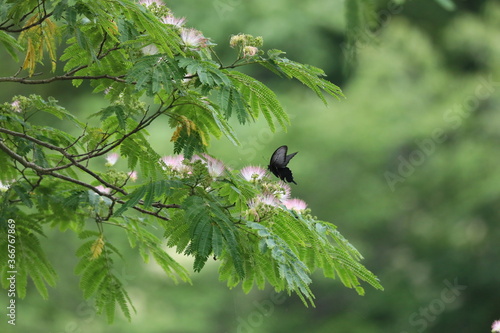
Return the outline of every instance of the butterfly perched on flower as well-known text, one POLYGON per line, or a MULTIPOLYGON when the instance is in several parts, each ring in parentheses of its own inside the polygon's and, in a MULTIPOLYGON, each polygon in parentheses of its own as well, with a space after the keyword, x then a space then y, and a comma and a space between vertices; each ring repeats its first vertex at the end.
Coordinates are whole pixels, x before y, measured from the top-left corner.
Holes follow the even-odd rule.
POLYGON ((297 152, 287 155, 288 147, 285 145, 278 147, 271 157, 270 162, 268 166, 268 170, 272 172, 275 176, 286 182, 293 182, 294 184, 298 184, 294 181, 292 172, 287 166, 290 161, 297 153, 297 152))

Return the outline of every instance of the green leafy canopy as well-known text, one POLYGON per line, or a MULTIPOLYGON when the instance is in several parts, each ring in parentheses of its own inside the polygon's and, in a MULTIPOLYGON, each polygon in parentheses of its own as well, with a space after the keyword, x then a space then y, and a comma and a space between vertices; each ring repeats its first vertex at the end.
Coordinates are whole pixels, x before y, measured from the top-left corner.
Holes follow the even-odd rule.
MULTIPOLYGON (((186 27, 183 20, 175 18, 168 8, 155 2, 147 6, 127 0, 113 1, 29 1, 0 2, 0 43, 15 61, 22 61, 22 71, 0 79, 0 84, 49 84, 55 81, 65 81, 77 87, 87 80, 95 91, 109 100, 109 105, 81 120, 54 99, 36 95, 16 96, 0 106, 0 230, 7 234, 11 220, 15 222, 16 260, 12 262, 6 251, 0 251, 0 269, 3 287, 8 288, 9 262, 15 265, 18 275, 18 297, 26 297, 28 276, 44 299, 48 297, 47 286, 55 286, 56 274, 40 243, 44 228, 57 228, 77 233, 82 243, 76 252, 79 262, 73 270, 79 277, 84 299, 94 299, 97 311, 113 321, 117 306, 129 320, 133 303, 115 270, 122 264, 120 252, 107 232, 111 228, 118 228, 147 263, 152 257, 173 281, 190 282, 189 273, 171 257, 170 248, 194 258, 194 271, 201 271, 209 260, 217 260, 220 277, 230 288, 240 284, 246 292, 269 283, 278 291, 296 293, 306 305, 313 304, 314 296, 309 287, 312 273, 318 268, 329 278, 339 278, 344 285, 363 295, 362 281, 382 290, 376 277, 358 262, 363 258, 332 224, 316 220, 308 210, 286 207, 287 184, 272 181, 265 175, 245 176, 206 153, 212 137, 225 137, 237 145, 239 139, 230 124, 232 118, 245 125, 262 116, 272 131, 289 125, 289 118, 273 91, 263 83, 237 69, 242 66, 257 64, 284 78, 297 79, 327 103, 325 96, 342 97, 341 89, 325 79, 322 69, 288 60, 280 50, 262 51, 262 37, 239 34, 232 37, 230 45, 236 49, 234 62, 227 65, 220 62, 212 42, 196 29, 186 27), (147 128, 158 119, 171 128, 169 139, 177 156, 163 157, 149 144, 147 128), (35 73, 40 63, 52 63, 52 73, 35 73), (40 117, 53 120, 58 126, 39 122, 40 117), (117 155, 125 162, 116 164, 117 155)), ((0 248, 7 248, 8 237, 0 237, 0 248)))

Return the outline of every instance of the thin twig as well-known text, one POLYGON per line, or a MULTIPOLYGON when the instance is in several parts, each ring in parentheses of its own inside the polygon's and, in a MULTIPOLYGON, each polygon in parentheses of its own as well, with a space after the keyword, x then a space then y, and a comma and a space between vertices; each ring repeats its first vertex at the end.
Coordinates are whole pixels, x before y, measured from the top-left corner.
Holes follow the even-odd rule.
POLYGON ((50 78, 34 80, 35 79, 30 79, 26 77, 21 78, 13 77, 0 77, 0 82, 12 82, 24 84, 45 84, 50 83, 55 81, 68 80, 79 80, 77 79, 86 80, 109 79, 113 80, 117 82, 125 83, 128 82, 124 79, 124 75, 117 76, 113 76, 106 74, 102 75, 90 76, 70 76, 65 74, 65 75, 50 77, 50 78))
MULTIPOLYGON (((20 155, 10 149, 4 144, 3 140, 0 140, 0 149, 4 151, 8 155, 16 161, 25 167, 33 170, 41 177, 44 175, 48 175, 89 189, 101 196, 109 198, 113 202, 121 204, 125 204, 125 201, 114 196, 110 194, 105 193, 101 191, 94 186, 82 181, 58 173, 46 168, 44 168, 34 163, 30 162, 26 160, 20 155)), ((168 217, 160 215, 159 212, 155 212, 136 206, 131 207, 138 211, 158 218, 167 221, 171 220, 168 217)), ((180 205, 167 205, 156 203, 152 206, 156 207, 167 208, 180 208, 180 205)), ((126 192, 120 189, 126 196, 126 192)))
MULTIPOLYGON (((32 166, 27 166, 32 169, 38 172, 42 171, 47 174, 54 171, 64 169, 73 166, 73 165, 91 176, 107 187, 112 189, 124 195, 128 194, 124 190, 108 182, 107 182, 98 175, 86 167, 79 163, 69 154, 62 148, 40 140, 30 136, 24 133, 15 132, 4 128, 0 128, 0 132, 27 139, 43 147, 53 150, 57 151, 70 161, 71 163, 61 166, 53 168, 40 168, 40 166, 38 170, 32 166)), ((35 165, 37 165, 27 161, 19 155, 22 161, 35 165)))
POLYGON ((48 18, 53 15, 52 11, 51 13, 46 14, 43 16, 36 22, 27 26, 17 29, 9 29, 15 24, 12 24, 9 26, 2 28, 0 26, 0 30, 2 30, 11 33, 17 33, 22 32, 31 28, 37 26, 41 24, 48 18))

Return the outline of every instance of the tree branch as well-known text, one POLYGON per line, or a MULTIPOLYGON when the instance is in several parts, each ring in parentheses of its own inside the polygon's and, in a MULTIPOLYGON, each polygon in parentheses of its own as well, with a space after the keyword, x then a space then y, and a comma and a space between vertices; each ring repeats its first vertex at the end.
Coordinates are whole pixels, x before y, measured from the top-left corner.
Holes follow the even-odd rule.
POLYGON ((46 14, 43 16, 36 22, 27 26, 17 29, 9 29, 15 24, 12 24, 6 27, 0 27, 0 31, 1 30, 11 33, 17 33, 22 32, 31 28, 37 26, 41 24, 48 18, 53 15, 52 11, 51 13, 46 14))
POLYGON ((0 82, 12 82, 24 84, 43 84, 50 83, 55 81, 68 80, 75 80, 79 79, 83 80, 104 79, 110 79, 118 82, 125 83, 124 75, 116 76, 112 76, 107 74, 103 75, 91 76, 71 76, 66 74, 64 75, 51 77, 46 79, 29 79, 26 77, 22 78, 12 77, 0 77, 0 82))
MULTIPOLYGON (((27 161, 20 155, 16 153, 4 144, 4 140, 0 139, 0 149, 16 161, 25 167, 33 170, 41 177, 45 175, 51 176, 63 180, 89 189, 101 196, 107 197, 115 203, 123 204, 127 201, 118 198, 113 195, 102 192, 94 186, 74 178, 57 173, 49 168, 44 168, 34 163, 27 161)), ((154 207, 160 209, 160 211, 151 211, 134 205, 132 208, 142 213, 153 216, 166 221, 170 220, 169 218, 161 215, 160 214, 161 209, 166 208, 180 208, 180 205, 172 204, 166 205, 158 202, 151 205, 154 207)), ((128 193, 120 188, 120 193, 127 195, 128 193)), ((109 185, 105 181, 103 185, 109 185)), ((142 199, 139 203, 143 205, 142 199)))
MULTIPOLYGON (((71 163, 53 168, 41 168, 39 169, 46 173, 52 172, 58 170, 65 169, 74 166, 80 169, 94 178, 107 187, 119 192, 124 195, 128 194, 122 189, 112 184, 107 182, 98 175, 83 165, 78 162, 66 151, 62 148, 40 140, 33 137, 24 133, 21 133, 2 128, 0 128, 0 132, 23 138, 33 142, 41 146, 58 152, 71 162, 71 163)), ((22 160, 28 163, 22 156, 18 155, 22 160)), ((30 167, 38 172, 38 170, 30 166, 30 167)))
POLYGON ((136 127, 129 132, 125 134, 120 138, 98 149, 94 149, 93 151, 80 155, 70 155, 73 157, 82 157, 78 159, 77 158, 77 162, 81 162, 88 159, 95 157, 104 155, 118 146, 125 140, 132 135, 140 131, 150 125, 153 121, 167 110, 172 107, 173 103, 177 100, 174 96, 176 91, 174 90, 171 95, 172 99, 171 103, 166 107, 162 110, 164 104, 162 103, 159 107, 157 111, 149 117, 144 116, 136 127))

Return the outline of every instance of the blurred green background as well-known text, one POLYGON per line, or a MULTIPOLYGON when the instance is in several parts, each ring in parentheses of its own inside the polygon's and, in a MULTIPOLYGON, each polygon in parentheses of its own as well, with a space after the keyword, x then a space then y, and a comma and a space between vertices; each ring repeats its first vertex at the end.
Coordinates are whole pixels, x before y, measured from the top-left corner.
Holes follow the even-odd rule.
MULTIPOLYGON (((50 301, 43 301, 31 285, 26 299, 18 301, 18 325, 11 332, 108 332, 251 333, 310 332, 319 333, 490 332, 493 320, 500 319, 499 256, 500 166, 500 5, 498 1, 455 1, 456 10, 445 10, 446 1, 378 1, 375 6, 380 19, 377 30, 356 44, 357 60, 348 57, 343 1, 184 0, 167 2, 177 16, 186 16, 189 25, 201 30, 217 44, 216 49, 228 63, 235 54, 228 46, 230 35, 242 32, 264 37, 264 47, 284 50, 290 59, 323 68, 331 81, 342 88, 347 98, 340 101, 330 100, 327 107, 300 83, 279 79, 257 67, 243 69, 273 88, 293 121, 287 132, 271 133, 261 120, 250 126, 234 125, 243 146, 235 147, 226 140, 213 140, 209 152, 236 169, 249 164, 267 165, 270 154, 282 143, 300 154, 289 164, 299 185, 293 186, 292 196, 305 200, 318 218, 332 222, 365 256, 363 263, 381 279, 386 291, 377 291, 368 286, 363 297, 342 286, 338 280, 327 280, 315 273, 312 289, 316 296, 316 308, 305 308, 296 296, 277 295, 271 289, 244 294, 238 289, 230 290, 217 279, 217 262, 211 262, 201 274, 193 274, 193 285, 173 285, 153 263, 143 264, 119 231, 107 228, 116 245, 122 248, 127 261, 117 263, 137 310, 131 324, 119 316, 111 327, 94 312, 90 303, 83 300, 73 269, 77 261, 73 253, 81 242, 70 232, 48 231, 44 246, 59 275, 58 288, 50 289, 50 301)), ((76 89, 64 82, 40 87, 1 84, 0 101, 9 101, 13 94, 35 92, 56 97, 65 107, 83 116, 105 105, 99 96, 91 96, 89 86, 76 89)), ((159 121, 151 130, 153 143, 163 155, 174 151, 164 130, 166 124, 159 121)), ((17 67, 1 52, 1 76, 12 75, 17 67)), ((186 267, 191 267, 190 259, 179 257, 186 267)))

